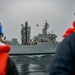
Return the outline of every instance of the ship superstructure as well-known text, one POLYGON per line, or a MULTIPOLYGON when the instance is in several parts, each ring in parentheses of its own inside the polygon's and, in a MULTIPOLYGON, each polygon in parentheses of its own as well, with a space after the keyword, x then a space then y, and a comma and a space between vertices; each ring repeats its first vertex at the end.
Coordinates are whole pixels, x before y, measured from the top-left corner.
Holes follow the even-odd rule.
POLYGON ((22 45, 31 45, 31 44, 36 44, 40 42, 42 43, 42 42, 50 42, 50 41, 53 41, 56 42, 56 38, 57 36, 54 34, 53 33, 50 34, 50 33, 48 35, 47 30, 49 28, 49 25, 47 21, 47 19, 45 23, 44 28, 42 29, 42 34, 38 34, 38 36, 34 36, 34 39, 32 40, 30 39, 30 31, 31 31, 31 28, 28 26, 28 22, 27 21, 25 22, 25 26, 23 24, 20 25, 22 26, 22 29, 21 29, 21 41, 22 43, 21 43, 22 45), (33 41, 33 42, 32 42, 33 41))
POLYGON ((30 27, 28 26, 28 22, 26 20, 25 25, 25 27, 22 23, 21 26, 22 26, 21 33, 21 39, 22 43, 21 44, 23 45, 31 43, 30 42, 30 27))
POLYGON ((36 43, 41 42, 39 43, 47 42, 45 43, 50 42, 56 42, 56 37, 58 36, 52 33, 49 33, 48 35, 47 30, 49 27, 49 23, 48 25, 47 19, 44 26, 44 28, 42 30, 42 34, 37 34, 39 35, 35 36, 34 41, 36 43))

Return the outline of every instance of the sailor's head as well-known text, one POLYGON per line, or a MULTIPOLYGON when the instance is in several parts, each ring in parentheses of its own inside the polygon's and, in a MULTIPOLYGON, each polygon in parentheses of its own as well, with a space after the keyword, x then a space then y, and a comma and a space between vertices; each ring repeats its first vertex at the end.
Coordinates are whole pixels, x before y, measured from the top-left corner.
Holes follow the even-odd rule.
POLYGON ((3 38, 4 35, 2 31, 2 26, 0 21, 0 36, 2 36, 3 38))
POLYGON ((73 27, 75 28, 75 20, 73 23, 73 27))

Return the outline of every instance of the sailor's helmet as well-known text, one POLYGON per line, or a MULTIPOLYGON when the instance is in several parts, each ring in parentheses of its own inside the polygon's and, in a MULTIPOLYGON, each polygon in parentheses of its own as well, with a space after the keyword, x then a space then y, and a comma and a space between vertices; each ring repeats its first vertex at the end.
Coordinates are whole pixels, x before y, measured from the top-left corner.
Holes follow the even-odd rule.
POLYGON ((2 26, 0 21, 0 35, 4 36, 4 35, 2 31, 2 26))

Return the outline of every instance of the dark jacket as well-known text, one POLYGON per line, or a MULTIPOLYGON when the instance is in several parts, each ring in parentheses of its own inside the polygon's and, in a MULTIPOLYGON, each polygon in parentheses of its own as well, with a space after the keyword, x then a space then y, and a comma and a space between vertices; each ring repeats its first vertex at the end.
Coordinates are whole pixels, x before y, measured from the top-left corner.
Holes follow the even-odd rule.
POLYGON ((8 58, 8 60, 7 71, 6 75, 19 75, 18 71, 14 62, 11 58, 8 58))
POLYGON ((49 75, 75 75, 75 33, 71 33, 71 34, 62 40, 62 41, 57 48, 56 51, 53 61, 50 65, 49 70, 49 75))

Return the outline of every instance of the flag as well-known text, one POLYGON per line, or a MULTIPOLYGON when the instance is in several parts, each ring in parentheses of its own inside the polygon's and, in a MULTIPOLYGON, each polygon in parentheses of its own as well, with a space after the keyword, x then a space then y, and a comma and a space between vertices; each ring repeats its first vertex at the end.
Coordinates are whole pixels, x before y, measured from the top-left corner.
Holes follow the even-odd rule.
POLYGON ((39 24, 35 25, 38 26, 39 26, 39 24))

